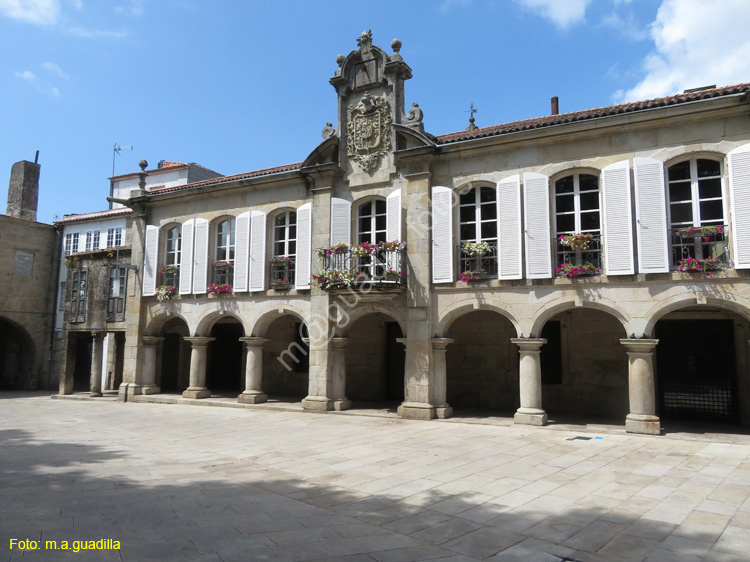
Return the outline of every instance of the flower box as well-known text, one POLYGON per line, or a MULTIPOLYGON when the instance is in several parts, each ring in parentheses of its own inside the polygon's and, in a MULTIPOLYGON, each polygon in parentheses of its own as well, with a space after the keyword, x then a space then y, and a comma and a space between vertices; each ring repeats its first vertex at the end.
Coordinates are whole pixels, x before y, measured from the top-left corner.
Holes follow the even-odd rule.
POLYGON ((232 295, 233 290, 231 285, 225 284, 210 284, 206 292, 210 295, 212 294, 216 296, 228 296, 232 295))
POLYGON ((460 276, 460 280, 466 282, 486 280, 487 278, 487 274, 486 270, 481 269, 468 271, 463 272, 460 276))
POLYGON ((271 283, 271 289, 278 291, 283 291, 288 290, 292 287, 290 281, 286 280, 273 280, 271 283))
POLYGON ((561 235, 558 238, 558 242, 562 245, 567 246, 573 250, 578 251, 587 251, 590 247, 590 243, 593 237, 593 234, 576 233, 571 234, 561 235))
POLYGON ((570 264, 561 264, 556 270, 556 275, 567 278, 574 278, 584 276, 598 275, 601 271, 596 266, 589 262, 580 265, 570 264))
POLYGON ((233 264, 231 262, 225 261, 218 261, 213 264, 214 271, 226 271, 233 268, 233 264))
POLYGON ((389 271, 384 274, 384 280, 386 281, 390 281, 397 282, 401 281, 402 275, 402 273, 397 271, 389 271))
POLYGON ((169 300, 172 296, 176 295, 178 290, 176 286, 163 285, 157 288, 157 289, 154 295, 160 303, 169 300))

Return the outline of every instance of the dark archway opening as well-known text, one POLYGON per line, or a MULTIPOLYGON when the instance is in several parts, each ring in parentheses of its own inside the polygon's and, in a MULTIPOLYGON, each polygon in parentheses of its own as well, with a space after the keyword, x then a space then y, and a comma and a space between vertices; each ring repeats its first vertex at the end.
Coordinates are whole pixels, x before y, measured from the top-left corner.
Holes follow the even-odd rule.
POLYGON ((284 315, 274 320, 269 326, 265 336, 268 340, 263 349, 263 371, 262 390, 274 400, 298 402, 308 395, 310 360, 309 339, 306 325, 297 317, 290 315, 284 315))
POLYGON ((207 386, 212 392, 238 394, 244 390, 243 355, 243 344, 240 338, 244 336, 244 331, 241 323, 234 319, 222 319, 213 326, 210 336, 216 338, 210 345, 208 355, 207 386))
POLYGON ((71 334, 74 340, 71 345, 74 355, 73 382, 73 390, 82 392, 89 391, 91 387, 91 374, 92 362, 93 342, 90 332, 83 333, 71 334))
POLYGON ((0 318, 0 389, 20 389, 24 387, 24 381, 32 377, 33 361, 34 355, 29 336, 20 328, 0 318))
POLYGON ((181 393, 189 384, 190 345, 183 339, 189 335, 189 330, 187 325, 182 319, 174 318, 165 325, 162 331, 163 340, 161 350, 161 356, 159 386, 162 393, 181 393))

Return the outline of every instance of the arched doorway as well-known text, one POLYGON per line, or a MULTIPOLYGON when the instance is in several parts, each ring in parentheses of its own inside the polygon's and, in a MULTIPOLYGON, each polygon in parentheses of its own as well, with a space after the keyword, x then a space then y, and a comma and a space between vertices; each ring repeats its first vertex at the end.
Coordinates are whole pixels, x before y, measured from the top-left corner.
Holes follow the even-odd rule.
POLYGON ((692 307, 667 314, 656 323, 654 333, 659 342, 656 348, 657 414, 666 421, 674 420, 737 424, 747 417, 747 405, 739 398, 747 392, 748 382, 746 362, 745 343, 750 332, 748 321, 735 313, 716 308, 704 307, 692 307))
POLYGON ((244 355, 243 344, 240 338, 244 336, 244 329, 241 323, 234 317, 222 317, 213 326, 209 336, 216 339, 210 343, 208 351, 206 377, 206 386, 214 393, 231 395, 235 396, 244 390, 244 355))
POLYGON ((345 394, 355 404, 365 402, 391 402, 394 409, 404 401, 405 346, 397 340, 404 337, 400 324, 384 313, 370 313, 356 320, 348 332, 345 354, 346 373, 345 394))
POLYGON ((35 355, 31 339, 22 328, 0 317, 0 389, 18 389, 23 388, 25 380, 30 379, 34 368, 33 362, 35 355))
POLYGON ((548 341, 541 349, 542 397, 543 408, 549 415, 562 414, 613 420, 620 425, 629 412, 628 359, 626 350, 619 340, 628 337, 620 321, 612 315, 600 310, 577 308, 558 313, 546 322, 540 336, 548 341))
POLYGON ((285 314, 272 321, 265 332, 265 337, 268 341, 263 348, 263 368, 262 387, 264 392, 276 400, 300 402, 308 393, 310 356, 307 327, 298 317, 290 314, 285 314))
POLYGON ((162 393, 180 393, 189 386, 189 375, 190 347, 183 339, 189 336, 189 329, 185 321, 179 318, 173 318, 166 323, 161 332, 164 339, 161 348, 161 367, 157 384, 160 388, 162 393))
POLYGON ((451 325, 445 337, 455 340, 447 346, 446 363, 447 402, 454 410, 454 416, 467 415, 471 410, 482 409, 497 410, 497 414, 512 416, 519 405, 518 362, 518 353, 516 347, 511 344, 511 339, 517 337, 515 328, 509 319, 494 311, 481 310, 469 312, 459 317, 451 325))

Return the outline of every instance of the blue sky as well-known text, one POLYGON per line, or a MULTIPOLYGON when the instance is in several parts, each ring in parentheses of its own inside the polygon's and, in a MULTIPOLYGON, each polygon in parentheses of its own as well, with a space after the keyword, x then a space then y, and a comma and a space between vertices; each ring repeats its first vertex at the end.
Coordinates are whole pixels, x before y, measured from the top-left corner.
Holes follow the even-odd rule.
POLYGON ((65 214, 106 209, 114 143, 135 147, 117 157, 116 175, 138 171, 137 161, 145 157, 153 168, 159 160, 195 162, 226 175, 301 161, 318 145, 325 122, 336 120, 337 99, 328 81, 336 69, 335 56, 352 51, 362 30, 372 29, 374 43, 391 52, 390 43, 396 36, 403 42, 401 54, 414 73, 406 85, 407 108, 415 100, 423 110, 426 131, 437 135, 461 130, 467 126, 469 103, 478 108, 477 125, 484 126, 549 114, 551 96, 559 96, 561 113, 666 95, 692 87, 750 82, 750 2, 743 0, 547 0, 320 1, 140 0, 0 0, 0 93, 0 197, 5 201, 11 165, 18 160, 32 160, 39 149, 41 167, 39 221, 49 222, 65 214))

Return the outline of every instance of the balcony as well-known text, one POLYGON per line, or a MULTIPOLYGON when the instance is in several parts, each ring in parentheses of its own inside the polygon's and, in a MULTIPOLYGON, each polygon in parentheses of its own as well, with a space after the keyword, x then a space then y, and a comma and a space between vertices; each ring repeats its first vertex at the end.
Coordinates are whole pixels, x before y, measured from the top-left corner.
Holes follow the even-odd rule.
POLYGON ((401 291, 406 285, 404 261, 405 245, 395 242, 382 244, 377 246, 361 245, 351 247, 347 246, 342 246, 329 249, 319 249, 318 254, 324 267, 321 273, 313 277, 319 287, 328 290, 343 289, 354 286, 363 286, 380 290, 394 289, 401 291))
POLYGON ((457 246, 459 258, 459 271, 461 279, 471 280, 494 279, 498 278, 498 269, 497 248, 497 244, 488 244, 489 250, 483 256, 469 255, 466 251, 466 247, 463 242, 457 246))
POLYGON ((555 238, 556 274, 561 277, 575 277, 596 274, 602 270, 602 239, 599 233, 586 233, 585 235, 577 234, 565 235, 555 238))
POLYGON ((713 226, 672 228, 670 231, 671 263, 672 268, 679 269, 687 262, 697 260, 701 271, 706 270, 727 268, 731 267, 731 259, 728 242, 729 236, 729 227, 721 225, 713 226))
POLYGON ((284 291, 293 288, 295 284, 295 262, 294 258, 283 256, 277 256, 269 259, 269 284, 270 288, 279 291, 284 291))

